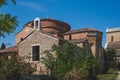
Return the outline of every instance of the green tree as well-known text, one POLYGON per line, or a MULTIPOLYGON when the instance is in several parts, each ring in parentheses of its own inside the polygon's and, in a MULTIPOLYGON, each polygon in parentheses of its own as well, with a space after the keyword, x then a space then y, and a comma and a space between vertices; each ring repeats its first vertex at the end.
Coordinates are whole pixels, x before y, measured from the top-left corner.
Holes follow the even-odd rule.
POLYGON ((6 48, 6 46, 3 42, 0 49, 1 49, 1 50, 6 48))
MULTIPOLYGON (((0 0, 0 7, 2 7, 4 5, 8 4, 8 0, 0 0)), ((10 0, 15 4, 16 4, 16 0, 10 0)))
POLYGON ((115 68, 115 62, 116 50, 114 49, 106 49, 106 52, 104 54, 105 66, 105 71, 104 69, 105 72, 108 71, 109 68, 115 68))
POLYGON ((51 51, 47 51, 43 54, 46 56, 42 57, 42 61, 48 68, 49 69, 51 70, 51 75, 55 76, 59 76, 59 80, 61 78, 64 80, 78 80, 82 79, 83 80, 91 80, 96 79, 96 70, 98 66, 97 67, 98 63, 97 65, 97 60, 93 58, 90 54, 89 52, 89 55, 87 50, 78 48, 76 45, 69 43, 65 43, 61 45, 55 45, 53 46, 51 51), (91 75, 91 79, 90 77, 91 75))
MULTIPOLYGON (((11 14, 7 13, 8 14, 4 14, 0 12, 0 37, 3 36, 1 37, 5 37, 6 32, 8 34, 13 33, 16 28, 18 25, 17 16, 11 16, 11 14)), ((6 4, 7 4, 8 0, 1 0, 0 3, 0 7, 1 7, 6 4)), ((16 3, 15 0, 10 0, 14 3, 16 3)))
POLYGON ((31 66, 31 64, 30 63, 26 63, 22 61, 22 60, 17 58, 14 56, 10 59, 6 60, 3 56, 0 56, 0 80, 20 80, 21 78, 21 74, 31 74, 34 70, 31 66))
POLYGON ((81 64, 79 70, 83 79, 84 80, 84 79, 87 80, 96 80, 97 78, 97 77, 99 66, 97 58, 95 58, 91 57, 90 53, 87 53, 85 56, 84 60, 83 58, 82 60, 80 64, 81 64))

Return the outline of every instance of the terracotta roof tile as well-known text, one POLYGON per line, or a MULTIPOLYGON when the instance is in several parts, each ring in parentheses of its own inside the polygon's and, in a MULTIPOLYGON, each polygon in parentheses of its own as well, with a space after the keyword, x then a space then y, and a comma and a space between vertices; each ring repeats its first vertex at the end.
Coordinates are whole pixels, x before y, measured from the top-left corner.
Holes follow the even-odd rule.
POLYGON ((71 30, 65 33, 66 34, 75 33, 82 32, 86 32, 91 31, 102 32, 95 29, 89 28, 81 28, 83 29, 71 30))
POLYGON ((0 50, 0 54, 5 53, 17 53, 18 51, 18 46, 13 46, 15 47, 12 47, 0 50))
POLYGON ((109 42, 107 46, 107 48, 111 48, 120 49, 120 41, 112 41, 114 42, 109 42))

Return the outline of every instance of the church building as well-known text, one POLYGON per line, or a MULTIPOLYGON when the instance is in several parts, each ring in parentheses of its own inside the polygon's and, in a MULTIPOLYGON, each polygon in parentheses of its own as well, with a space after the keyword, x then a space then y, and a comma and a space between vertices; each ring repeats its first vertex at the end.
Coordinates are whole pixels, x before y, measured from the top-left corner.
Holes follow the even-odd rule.
POLYGON ((106 31, 106 43, 105 48, 116 49, 116 57, 115 57, 117 64, 117 66, 120 70, 120 28, 107 28, 106 31))
POLYGON ((20 57, 26 57, 25 60, 35 65, 37 69, 36 75, 37 74, 41 74, 46 72, 44 68, 45 68, 44 64, 41 64, 40 62, 40 58, 42 57, 41 53, 42 53, 46 50, 50 50, 53 45, 55 44, 59 45, 60 44, 64 41, 72 42, 76 43, 77 46, 81 48, 84 48, 89 47, 91 51, 93 56, 98 58, 101 61, 103 61, 103 54, 102 41, 102 37, 103 33, 100 31, 95 29, 89 28, 85 28, 73 30, 72 31, 70 25, 64 22, 57 20, 56 20, 49 18, 42 19, 38 18, 37 18, 34 20, 29 22, 24 25, 22 30, 18 32, 15 36, 16 45, 13 47, 1 50, 0 51, 0 55, 4 55, 10 58, 11 54, 15 54, 19 56, 20 57))

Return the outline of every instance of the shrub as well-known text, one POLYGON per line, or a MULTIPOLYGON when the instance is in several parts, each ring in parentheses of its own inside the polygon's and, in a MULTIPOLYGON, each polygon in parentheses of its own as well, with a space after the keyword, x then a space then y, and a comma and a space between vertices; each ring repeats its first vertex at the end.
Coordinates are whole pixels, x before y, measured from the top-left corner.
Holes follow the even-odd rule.
POLYGON ((117 76, 117 74, 101 74, 97 76, 98 80, 116 80, 117 76))
POLYGON ((117 70, 113 68, 109 68, 107 72, 109 74, 113 74, 114 72, 114 74, 118 72, 117 70))

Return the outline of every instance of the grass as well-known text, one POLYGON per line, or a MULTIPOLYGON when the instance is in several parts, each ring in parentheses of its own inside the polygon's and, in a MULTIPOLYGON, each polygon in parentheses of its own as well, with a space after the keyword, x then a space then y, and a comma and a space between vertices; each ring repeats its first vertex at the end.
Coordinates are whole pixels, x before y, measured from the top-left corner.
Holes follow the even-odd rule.
POLYGON ((117 79, 117 75, 119 74, 101 74, 97 76, 98 78, 98 80, 116 80, 117 79))

